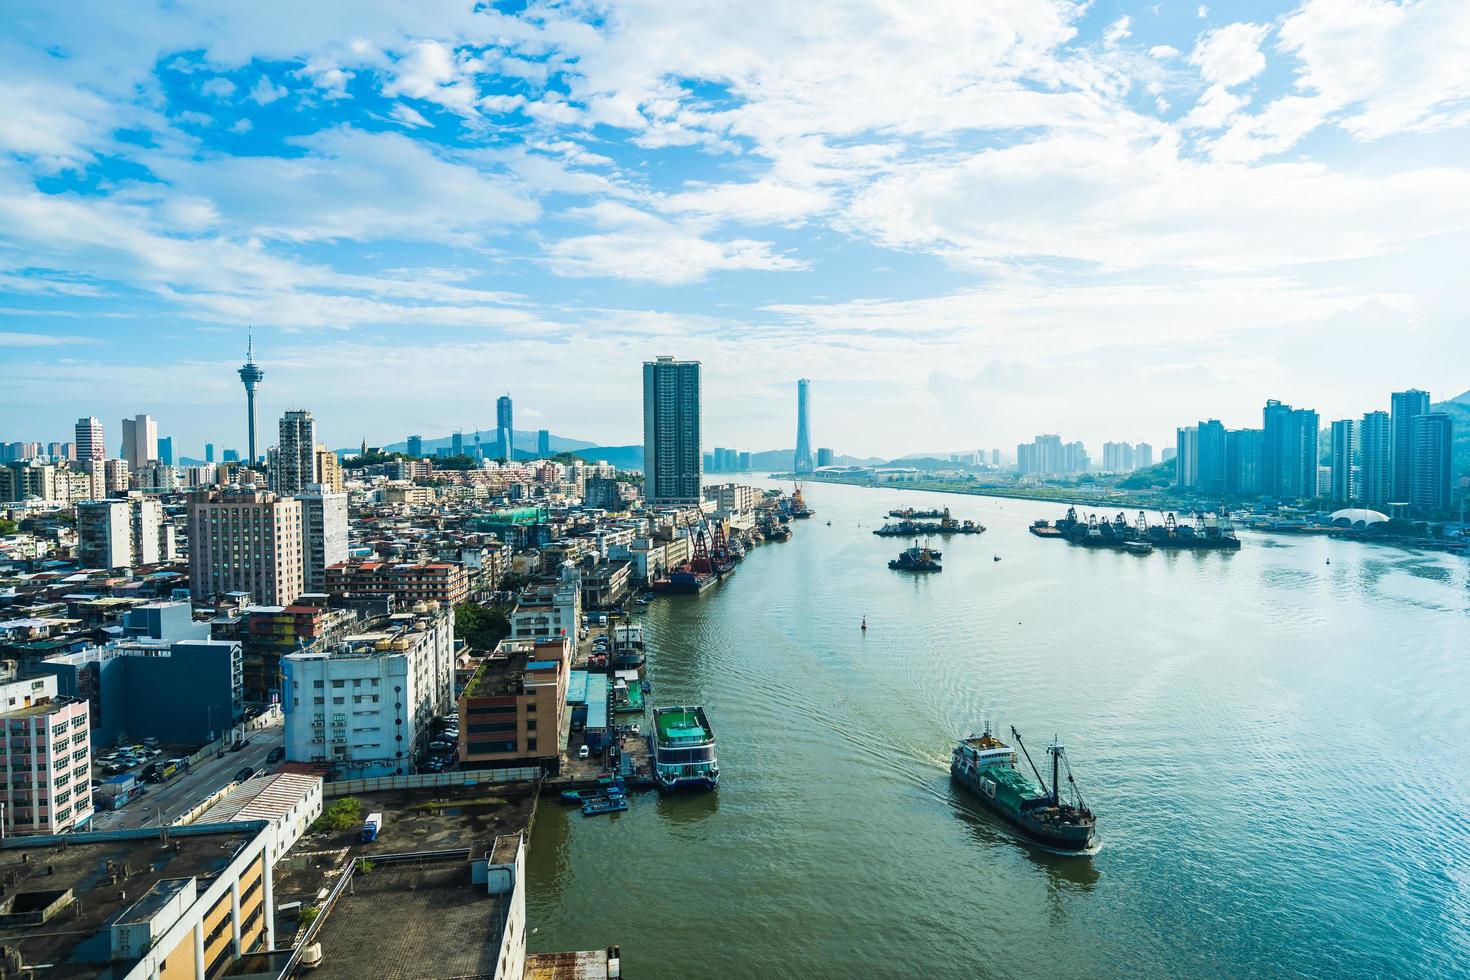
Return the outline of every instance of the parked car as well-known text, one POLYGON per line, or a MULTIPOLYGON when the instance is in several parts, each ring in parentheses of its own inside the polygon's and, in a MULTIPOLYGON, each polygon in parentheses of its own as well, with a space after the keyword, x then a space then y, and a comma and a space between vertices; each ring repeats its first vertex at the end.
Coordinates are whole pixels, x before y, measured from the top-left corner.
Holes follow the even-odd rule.
POLYGON ((429 747, 431 751, 443 752, 452 751, 455 747, 453 743, 437 740, 430 742, 429 747))
POLYGON ((240 752, 251 744, 250 739, 241 739, 243 740, 238 740, 231 745, 230 750, 232 752, 240 752))
POLYGON ((588 759, 590 755, 590 748, 584 743, 579 749, 578 754, 578 758, 582 760, 588 759))
POLYGON ((235 776, 235 780, 239 782, 243 782, 253 777, 256 773, 254 767, 247 766, 241 769, 235 776))
POLYGON ((266 763, 275 763, 284 759, 285 751, 283 747, 278 746, 271 749, 266 758, 266 763))

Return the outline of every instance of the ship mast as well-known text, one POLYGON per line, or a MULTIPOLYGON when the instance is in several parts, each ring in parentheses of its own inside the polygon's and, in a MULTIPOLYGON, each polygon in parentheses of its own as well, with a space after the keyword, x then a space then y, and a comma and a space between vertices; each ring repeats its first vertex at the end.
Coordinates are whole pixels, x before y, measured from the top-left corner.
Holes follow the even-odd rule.
POLYGON ((1060 807, 1059 778, 1059 761, 1063 748, 1057 744, 1056 735, 1048 750, 1052 758, 1052 802, 1054 807, 1060 807))
POLYGON ((1016 740, 1036 776, 1039 783, 1041 783, 1043 790, 1047 789, 1045 780, 1031 758, 1018 731, 1011 725, 1011 731, 1012 735, 1016 740))

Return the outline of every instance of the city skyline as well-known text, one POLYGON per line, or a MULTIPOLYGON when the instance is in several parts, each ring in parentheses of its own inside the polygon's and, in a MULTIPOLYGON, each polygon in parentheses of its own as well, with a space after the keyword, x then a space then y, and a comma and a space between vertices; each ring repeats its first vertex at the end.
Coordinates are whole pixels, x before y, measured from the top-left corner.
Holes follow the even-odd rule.
POLYGON ((711 443, 790 447, 789 379, 762 376, 784 364, 821 387, 822 442, 859 455, 891 456, 913 448, 1012 445, 1032 431, 1066 431, 1094 447, 1116 438, 1167 444, 1179 415, 1246 424, 1261 393, 1315 406, 1325 419, 1356 417, 1379 390, 1423 386, 1441 400, 1464 392, 1466 282, 1455 268, 1470 235, 1463 68, 1435 54, 1435 39, 1470 33, 1463 4, 1362 2, 1363 17, 1338 17, 1327 0, 1206 6, 1054 4, 859 8, 835 22, 802 5, 731 20, 672 4, 630 3, 602 19, 578 9, 354 9, 350 42, 330 9, 285 25, 240 8, 105 9, 85 18, 39 3, 19 12, 0 44, 15 109, 0 137, 1 347, 13 371, 0 410, 59 438, 82 412, 108 420, 149 411, 191 457, 205 441, 243 446, 235 372, 249 326, 271 377, 259 390, 258 417, 273 420, 308 388, 331 445, 457 429, 488 387, 515 390, 524 424, 606 444, 636 444, 640 420, 625 398, 642 360, 669 346, 703 362, 711 443), (706 49, 697 63, 650 41, 667 29, 706 49), (558 374, 581 371, 576 398, 565 398, 558 374))

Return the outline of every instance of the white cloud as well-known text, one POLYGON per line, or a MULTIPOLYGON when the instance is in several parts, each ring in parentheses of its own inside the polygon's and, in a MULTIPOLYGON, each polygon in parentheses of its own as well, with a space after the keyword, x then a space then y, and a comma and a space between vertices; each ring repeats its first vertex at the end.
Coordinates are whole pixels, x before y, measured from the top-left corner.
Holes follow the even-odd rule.
POLYGON ((221 77, 216 77, 208 80, 201 85, 200 90, 205 95, 223 99, 232 96, 236 90, 235 84, 227 78, 221 77))
POLYGON ((1232 87, 1249 80, 1264 70, 1267 61, 1260 47, 1269 29, 1267 25, 1236 23, 1208 31, 1201 35, 1189 57, 1189 63, 1197 67, 1206 82, 1232 87))
POLYGON ((1181 53, 1179 49, 1169 45, 1162 44, 1153 46, 1149 50, 1150 56, 1160 60, 1170 60, 1179 57, 1181 53))
POLYGON ((394 120, 409 128, 418 128, 427 127, 431 125, 425 117, 410 106, 399 103, 394 105, 391 111, 391 115, 394 120))
POLYGON ((382 87, 383 94, 388 97, 403 96, 433 102, 462 115, 474 116, 479 95, 467 63, 456 56, 452 46, 432 40, 423 40, 416 43, 394 63, 390 71, 391 79, 382 87))
POLYGON ((1249 101, 1248 97, 1235 94, 1221 84, 1214 84, 1209 87, 1186 117, 1179 123, 1183 129, 1218 129, 1231 120, 1249 101))
POLYGON ((250 132, 253 128, 253 124, 251 120, 247 118, 243 118, 238 120, 229 127, 229 132, 237 134, 242 134, 250 132))
POLYGON ((718 242, 702 238, 696 226, 676 224, 621 204, 599 204, 573 214, 607 230, 601 233, 567 238, 547 245, 546 252, 550 268, 559 275, 577 277, 610 277, 675 286, 703 280, 712 272, 732 270, 792 271, 807 268, 804 262, 772 251, 771 243, 741 239, 718 242))
POLYGON ((17 332, 0 331, 0 348, 43 347, 92 343, 90 339, 81 337, 17 332))
POLYGON ((1125 15, 1119 18, 1110 25, 1104 35, 1104 43, 1113 47, 1132 35, 1131 29, 1131 18, 1125 15))
POLYGON ((272 103, 288 95, 288 90, 283 86, 277 85, 264 75, 258 78, 250 93, 250 98, 259 105, 266 105, 272 103))

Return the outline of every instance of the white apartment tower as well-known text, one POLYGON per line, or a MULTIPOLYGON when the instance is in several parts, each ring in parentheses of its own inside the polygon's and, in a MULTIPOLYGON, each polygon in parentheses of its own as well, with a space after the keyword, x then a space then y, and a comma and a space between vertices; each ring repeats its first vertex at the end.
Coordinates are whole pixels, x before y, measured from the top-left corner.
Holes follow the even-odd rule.
POLYGON ((105 459, 106 455, 104 428, 100 420, 95 417, 78 418, 75 429, 75 459, 80 462, 105 459))
POLYGON ((302 504, 303 550, 303 583, 305 592, 317 593, 326 591, 325 572, 328 566, 348 561, 348 502, 346 494, 332 491, 322 484, 313 484, 295 498, 302 504))
POLYGON ((155 421, 149 416, 145 414, 132 419, 122 419, 123 449, 123 457, 128 463, 130 470, 134 472, 141 470, 145 464, 158 458, 157 443, 157 427, 155 421))
POLYGON ((87 822, 92 815, 90 723, 89 706, 87 700, 57 696, 57 678, 49 675, 0 685, 0 722, 4 727, 4 737, 0 739, 0 771, 5 776, 0 791, 4 836, 63 833, 87 822))
POLYGON ((173 526, 166 521, 161 503, 156 499, 135 494, 125 499, 93 500, 77 503, 78 561, 85 567, 109 569, 128 568, 171 560, 175 557, 173 526))

